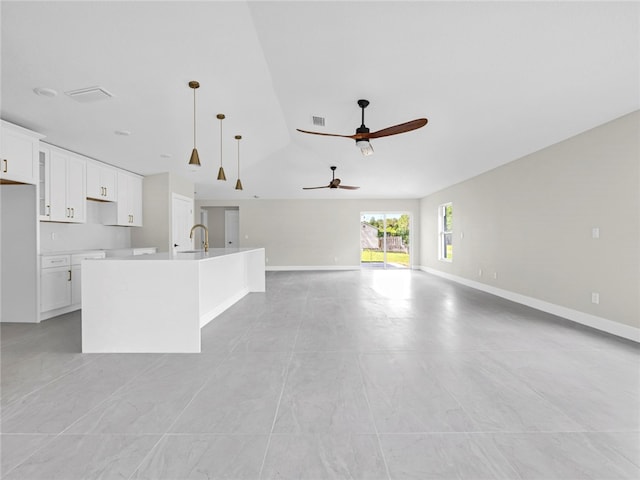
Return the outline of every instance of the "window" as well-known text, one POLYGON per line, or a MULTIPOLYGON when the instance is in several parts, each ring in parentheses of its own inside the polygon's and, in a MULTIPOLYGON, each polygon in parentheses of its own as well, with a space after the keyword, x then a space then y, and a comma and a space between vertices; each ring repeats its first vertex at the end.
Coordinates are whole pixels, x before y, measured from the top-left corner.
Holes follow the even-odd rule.
POLYGON ((439 205, 438 214, 439 236, 439 259, 445 261, 452 261, 453 248, 452 243, 453 234, 452 231, 452 222, 453 214, 452 203, 439 205))

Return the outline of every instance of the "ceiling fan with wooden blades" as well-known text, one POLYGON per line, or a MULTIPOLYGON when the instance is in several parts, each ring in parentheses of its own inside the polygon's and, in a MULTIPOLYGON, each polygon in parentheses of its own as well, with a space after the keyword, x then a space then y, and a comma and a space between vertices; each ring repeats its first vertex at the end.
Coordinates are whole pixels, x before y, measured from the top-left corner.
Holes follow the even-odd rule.
POLYGON ((327 188, 334 189, 342 189, 355 190, 361 188, 357 186, 353 186, 341 185, 341 181, 339 178, 335 178, 335 174, 336 166, 331 166, 332 174, 332 180, 328 185, 316 187, 303 187, 304 190, 317 189, 327 188))
POLYGON ((357 103, 362 110, 362 121, 361 126, 356 129, 356 133, 352 135, 344 135, 309 131, 298 129, 296 130, 300 132, 310 134, 348 138, 352 139, 356 141, 356 146, 361 149, 362 154, 366 156, 373 154, 373 149, 369 141, 370 139, 377 138, 399 134, 411 131, 423 127, 429 121, 425 118, 420 118, 373 132, 365 126, 364 119, 364 111, 370 102, 364 99, 360 99, 357 103))

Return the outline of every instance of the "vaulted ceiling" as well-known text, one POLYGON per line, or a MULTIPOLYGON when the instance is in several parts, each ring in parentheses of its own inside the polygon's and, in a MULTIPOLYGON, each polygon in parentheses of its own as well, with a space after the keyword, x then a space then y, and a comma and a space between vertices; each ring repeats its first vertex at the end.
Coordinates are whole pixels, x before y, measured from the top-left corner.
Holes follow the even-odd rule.
POLYGON ((21 2, 3 1, 1 5, 2 40, 1 117, 46 135, 46 141, 144 175, 170 171, 195 181, 198 198, 418 198, 496 167, 640 108, 640 4, 636 2, 387 2, 235 1, 21 2), (375 154, 364 158, 350 139, 301 134, 295 128, 352 135, 360 124, 359 98, 370 100, 365 119, 371 131, 425 116, 430 122, 419 130, 372 141, 375 154), (99 85, 114 95, 110 100, 79 104, 63 92, 99 85), (187 85, 197 79, 197 146, 203 166, 193 172, 187 164, 193 145, 193 92, 187 85), (356 191, 317 190, 303 191, 301 187, 328 184, 333 164, 344 184, 362 186, 356 191), (240 133, 240 175, 245 190, 234 191, 238 155, 235 135, 240 133), (228 182, 216 181, 221 151, 228 182), (58 96, 37 96, 34 88, 53 88, 58 96), (313 126, 312 116, 325 117, 325 127, 313 126), (218 113, 224 113, 222 146, 218 113), (117 130, 131 131, 129 136, 115 135, 117 130))

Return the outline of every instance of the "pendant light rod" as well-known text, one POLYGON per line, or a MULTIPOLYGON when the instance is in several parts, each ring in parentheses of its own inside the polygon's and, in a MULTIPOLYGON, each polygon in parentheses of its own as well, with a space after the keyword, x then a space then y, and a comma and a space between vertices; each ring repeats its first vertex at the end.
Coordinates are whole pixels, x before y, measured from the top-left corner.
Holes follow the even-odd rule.
POLYGON ((222 141, 223 137, 222 130, 222 121, 226 118, 224 114, 219 113, 215 116, 220 120, 220 166, 218 174, 217 179, 222 181, 226 181, 226 176, 224 171, 222 161, 223 163, 223 154, 222 141))
POLYGON ((243 137, 240 135, 235 135, 235 139, 237 140, 237 162, 238 176, 237 181, 235 187, 236 190, 243 190, 243 189, 239 174, 240 170, 240 141, 243 137))
POLYGON ((196 166, 200 166, 199 155, 196 146, 196 91, 200 86, 199 81, 190 81, 188 84, 191 89, 192 87, 194 94, 194 103, 193 110, 194 114, 193 117, 194 143, 194 147, 190 158, 189 165, 196 166))

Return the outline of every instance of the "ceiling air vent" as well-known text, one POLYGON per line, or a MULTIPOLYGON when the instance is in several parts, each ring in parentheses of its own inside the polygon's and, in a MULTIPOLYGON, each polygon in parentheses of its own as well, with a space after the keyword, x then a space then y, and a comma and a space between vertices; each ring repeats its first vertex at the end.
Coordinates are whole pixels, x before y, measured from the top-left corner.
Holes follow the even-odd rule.
POLYGON ((97 87, 92 87, 86 88, 65 92, 65 94, 77 101, 81 103, 89 103, 109 99, 114 96, 109 92, 101 87, 95 86, 97 87))
POLYGON ((325 125, 325 119, 324 117, 316 116, 312 116, 312 122, 314 126, 320 126, 324 127, 325 125))

